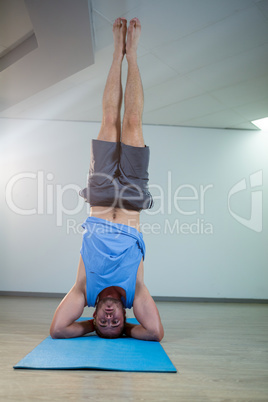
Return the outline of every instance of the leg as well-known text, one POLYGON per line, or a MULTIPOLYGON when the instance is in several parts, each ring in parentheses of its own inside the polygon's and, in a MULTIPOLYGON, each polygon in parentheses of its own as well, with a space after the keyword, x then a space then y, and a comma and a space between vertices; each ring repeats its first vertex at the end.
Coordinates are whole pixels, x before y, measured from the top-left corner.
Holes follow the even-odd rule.
POLYGON ((126 54, 128 65, 128 73, 125 94, 125 110, 122 129, 122 136, 121 140, 124 144, 139 147, 144 147, 144 142, 142 130, 142 116, 144 100, 143 95, 143 89, 139 69, 137 63, 137 48, 141 30, 141 26, 140 22, 136 17, 130 21, 130 23, 127 34, 126 54))
POLYGON ((103 96, 103 115, 101 128, 97 140, 116 142, 120 141, 121 129, 121 123, 120 114, 122 102, 122 95, 121 72, 122 63, 125 52, 125 42, 127 27, 127 22, 125 19, 117 18, 113 26, 114 43, 115 49, 113 57, 113 61, 109 72, 103 96))

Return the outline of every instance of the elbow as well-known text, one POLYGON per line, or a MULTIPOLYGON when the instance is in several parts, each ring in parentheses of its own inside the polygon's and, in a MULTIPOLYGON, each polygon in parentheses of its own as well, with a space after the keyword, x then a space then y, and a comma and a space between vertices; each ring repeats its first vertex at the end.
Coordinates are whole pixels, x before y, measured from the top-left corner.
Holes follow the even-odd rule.
POLYGON ((161 342, 162 338, 163 340, 164 334, 164 330, 162 325, 161 327, 154 331, 154 333, 152 335, 152 340, 157 342, 161 342))
POLYGON ((157 340, 156 338, 157 342, 160 342, 164 337, 164 330, 162 327, 162 331, 161 329, 157 334, 157 340))
POLYGON ((56 331, 55 330, 51 330, 50 328, 50 335, 52 339, 59 339, 59 337, 56 331))
POLYGON ((57 328, 56 328, 52 325, 51 324, 50 331, 50 335, 52 339, 63 339, 64 337, 61 330, 57 328))

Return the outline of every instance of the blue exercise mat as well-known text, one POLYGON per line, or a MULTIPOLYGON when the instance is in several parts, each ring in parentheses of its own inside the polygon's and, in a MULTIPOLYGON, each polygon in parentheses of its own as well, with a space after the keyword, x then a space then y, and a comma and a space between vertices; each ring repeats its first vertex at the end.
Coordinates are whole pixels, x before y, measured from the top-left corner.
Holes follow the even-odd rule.
MULTIPOLYGON (((114 339, 104 339, 94 335, 83 336, 83 337, 67 339, 53 339, 49 336, 19 362, 13 368, 18 369, 84 369, 103 370, 151 372, 178 372, 175 368, 160 343, 152 341, 143 341, 125 337, 114 339)), ((136 319, 128 319, 127 322, 137 323, 136 319)))

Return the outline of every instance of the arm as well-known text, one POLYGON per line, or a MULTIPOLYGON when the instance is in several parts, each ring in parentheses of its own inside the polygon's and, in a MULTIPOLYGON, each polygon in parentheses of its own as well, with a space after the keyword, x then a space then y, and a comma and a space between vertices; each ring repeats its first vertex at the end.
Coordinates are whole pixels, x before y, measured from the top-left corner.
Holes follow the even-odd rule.
POLYGON ((60 338, 68 338, 79 337, 94 331, 93 320, 82 321, 80 322, 74 322, 79 318, 83 312, 85 305, 85 297, 82 291, 76 283, 68 294, 67 294, 58 307, 54 315, 52 323, 50 329, 50 333, 51 337, 55 339, 60 338))
POLYGON ((163 339, 164 335, 164 331, 160 316, 156 305, 143 281, 143 263, 141 263, 141 275, 137 276, 137 280, 136 287, 135 296, 133 304, 133 311, 136 318, 139 321, 140 325, 138 325, 127 323, 125 327, 125 334, 134 338, 144 340, 158 341, 159 342, 163 339))

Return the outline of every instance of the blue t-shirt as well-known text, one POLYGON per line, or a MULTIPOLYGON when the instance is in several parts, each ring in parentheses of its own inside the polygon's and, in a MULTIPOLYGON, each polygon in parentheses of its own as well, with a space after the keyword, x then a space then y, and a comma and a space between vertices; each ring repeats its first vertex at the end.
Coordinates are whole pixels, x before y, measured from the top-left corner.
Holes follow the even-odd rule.
POLYGON ((136 280, 137 272, 141 259, 145 257, 145 246, 142 233, 132 227, 122 224, 115 223, 99 218, 93 217, 89 217, 82 225, 84 229, 81 251, 81 255, 85 266, 86 274, 87 300, 88 306, 95 306, 97 297, 100 292, 106 288, 112 286, 118 286, 124 289, 126 293, 126 300, 122 297, 123 306, 127 308, 132 307, 135 294, 136 280))

